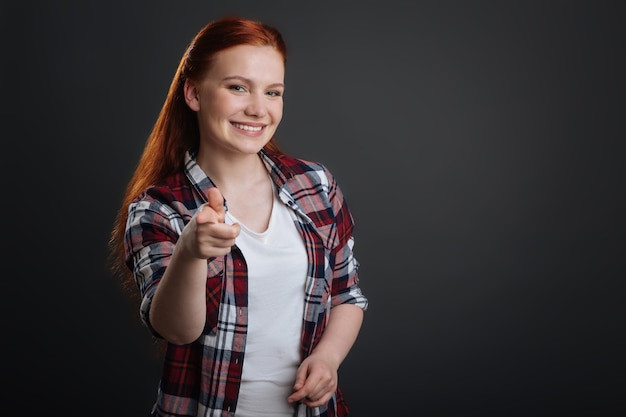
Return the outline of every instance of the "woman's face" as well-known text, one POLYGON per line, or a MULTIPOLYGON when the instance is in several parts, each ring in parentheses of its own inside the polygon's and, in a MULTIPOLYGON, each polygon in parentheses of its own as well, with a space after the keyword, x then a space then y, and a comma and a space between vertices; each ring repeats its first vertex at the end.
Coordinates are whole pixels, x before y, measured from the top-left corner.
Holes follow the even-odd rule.
POLYGON ((285 69, 282 56, 275 48, 264 46, 239 45, 222 51, 217 54, 209 71, 199 83, 188 82, 185 86, 185 98, 190 108, 198 113, 200 133, 200 148, 209 148, 211 153, 235 153, 256 154, 273 136, 282 118, 283 110, 284 77, 285 69))

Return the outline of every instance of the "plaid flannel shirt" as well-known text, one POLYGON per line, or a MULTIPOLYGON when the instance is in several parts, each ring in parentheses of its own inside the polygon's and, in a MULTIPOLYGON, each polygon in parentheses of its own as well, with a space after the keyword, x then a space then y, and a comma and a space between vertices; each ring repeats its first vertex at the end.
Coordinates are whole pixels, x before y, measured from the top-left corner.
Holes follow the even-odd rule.
MULTIPOLYGON (((204 332, 195 342, 184 345, 167 344, 162 372, 152 416, 234 416, 245 353, 247 321, 247 273, 245 259, 236 245, 228 255, 209 259, 206 292, 207 311, 204 332)), ((330 307, 348 302, 367 310, 368 302, 358 286, 358 263, 353 254, 353 219, 345 200, 331 173, 321 164, 260 151, 260 155, 268 168, 281 200, 289 207, 293 220, 305 243, 308 256, 301 355, 306 357, 317 344, 327 323, 330 307)), ((151 187, 130 204, 125 239, 127 265, 132 271, 142 298, 140 310, 141 319, 155 337, 162 338, 149 323, 149 311, 155 291, 163 275, 182 230, 202 204, 207 202, 206 191, 214 185, 197 164, 193 152, 185 155, 185 170, 168 178, 162 184, 151 187)), ((302 404, 294 406, 294 416, 341 417, 349 413, 340 388, 326 406, 309 408, 302 404)))

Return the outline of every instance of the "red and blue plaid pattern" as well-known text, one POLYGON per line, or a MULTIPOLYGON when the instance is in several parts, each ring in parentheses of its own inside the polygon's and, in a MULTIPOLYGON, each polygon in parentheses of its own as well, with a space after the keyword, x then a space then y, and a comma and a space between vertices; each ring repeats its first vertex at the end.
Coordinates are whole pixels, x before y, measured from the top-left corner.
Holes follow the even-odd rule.
MULTIPOLYGON (((227 256, 209 259, 206 291, 207 313, 205 329, 198 341, 185 345, 167 344, 160 384, 151 416, 234 416, 244 359, 247 324, 247 276, 246 263, 240 250, 235 246, 227 256)), ((330 172, 321 164, 261 151, 260 155, 268 168, 281 200, 292 209, 292 217, 305 243, 309 260, 306 283, 301 352, 304 358, 317 344, 326 325, 329 312, 333 306, 348 303, 367 309, 368 302, 358 286, 358 263, 353 254, 353 219, 342 193, 330 172)), ((155 337, 161 338, 150 324, 148 312, 157 286, 163 275, 182 230, 200 206, 207 201, 206 190, 214 185, 196 163, 194 154, 186 153, 185 170, 148 189, 130 205, 125 240, 128 267, 132 270, 142 298, 140 313, 141 319, 155 337)), ((294 407, 294 416, 313 416, 336 417, 348 415, 348 409, 340 389, 326 406, 310 409, 301 404, 294 407)))

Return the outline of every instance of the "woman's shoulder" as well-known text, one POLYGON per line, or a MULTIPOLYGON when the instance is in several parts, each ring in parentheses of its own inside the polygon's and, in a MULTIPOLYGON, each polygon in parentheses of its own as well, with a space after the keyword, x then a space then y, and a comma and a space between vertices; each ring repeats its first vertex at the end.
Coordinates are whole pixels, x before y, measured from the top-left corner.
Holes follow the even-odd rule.
POLYGON ((305 159, 291 155, 283 153, 267 153, 268 156, 273 160, 278 162, 283 165, 293 167, 302 167, 303 169, 312 168, 323 166, 321 162, 305 159))
POLYGON ((147 187, 135 200, 136 203, 140 201, 168 205, 176 204, 177 202, 185 204, 189 200, 194 201, 195 199, 193 188, 184 173, 180 172, 168 176, 161 180, 147 187))
POLYGON ((286 154, 267 153, 266 154, 280 172, 288 179, 289 179, 299 176, 312 176, 312 178, 318 178, 323 177, 322 182, 332 181, 332 175, 326 166, 322 163, 323 162, 305 159, 286 154))

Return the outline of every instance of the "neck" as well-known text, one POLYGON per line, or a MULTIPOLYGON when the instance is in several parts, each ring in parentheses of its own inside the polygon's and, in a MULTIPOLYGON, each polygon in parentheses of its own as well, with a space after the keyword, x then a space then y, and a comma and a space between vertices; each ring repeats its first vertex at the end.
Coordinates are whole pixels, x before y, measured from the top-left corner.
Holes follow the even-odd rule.
POLYGON ((251 155, 245 158, 227 159, 224 158, 213 161, 198 161, 199 165, 206 174, 211 180, 221 191, 225 198, 236 195, 244 195, 254 189, 270 182, 267 169, 261 158, 257 155, 251 155))

